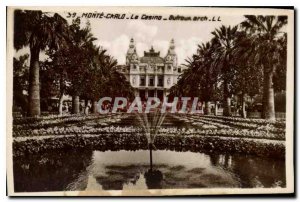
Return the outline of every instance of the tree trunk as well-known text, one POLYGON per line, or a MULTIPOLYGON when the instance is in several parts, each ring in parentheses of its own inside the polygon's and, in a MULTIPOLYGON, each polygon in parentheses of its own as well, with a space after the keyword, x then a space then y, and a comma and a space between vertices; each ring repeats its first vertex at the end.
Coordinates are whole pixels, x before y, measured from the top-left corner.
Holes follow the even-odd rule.
POLYGON ((210 102, 208 101, 205 102, 205 107, 204 114, 206 115, 210 115, 211 113, 210 106, 210 102))
POLYGON ((270 120, 275 120, 275 112, 274 95, 273 78, 273 74, 272 70, 271 72, 264 71, 264 77, 263 96, 263 107, 262 118, 270 120))
POLYGON ((35 116, 39 116, 41 112, 40 109, 40 91, 39 72, 39 53, 40 51, 39 47, 34 47, 30 49, 30 56, 31 54, 30 63, 29 83, 29 89, 28 94, 29 92, 28 101, 28 115, 31 117, 35 116))
POLYGON ((79 114, 80 113, 79 108, 79 96, 78 95, 74 95, 72 99, 72 113, 75 114, 79 114))
POLYGON ((225 78, 224 85, 224 98, 223 96, 224 100, 223 99, 224 104, 223 115, 226 116, 231 116, 231 97, 229 95, 229 86, 225 78))
POLYGON ((87 117, 89 113, 89 109, 88 100, 85 100, 85 101, 84 113, 87 117))
POLYGON ((215 105, 214 114, 216 117, 218 114, 218 107, 217 103, 218 105, 217 101, 215 101, 215 105))
POLYGON ((63 100, 64 96, 64 90, 63 79, 62 77, 63 73, 60 78, 60 90, 59 105, 59 115, 62 115, 63 113, 63 104, 64 98, 63 100))
POLYGON ((92 101, 92 113, 95 114, 97 113, 97 108, 98 104, 97 101, 92 101))
POLYGON ((63 92, 60 96, 59 101, 59 115, 62 115, 63 113, 63 100, 64 102, 63 95, 64 95, 63 92))
POLYGON ((224 165, 225 168, 228 168, 229 164, 229 155, 227 154, 225 154, 224 165))
POLYGON ((246 111, 245 98, 244 94, 243 93, 241 97, 242 105, 242 117, 245 118, 247 117, 246 111))

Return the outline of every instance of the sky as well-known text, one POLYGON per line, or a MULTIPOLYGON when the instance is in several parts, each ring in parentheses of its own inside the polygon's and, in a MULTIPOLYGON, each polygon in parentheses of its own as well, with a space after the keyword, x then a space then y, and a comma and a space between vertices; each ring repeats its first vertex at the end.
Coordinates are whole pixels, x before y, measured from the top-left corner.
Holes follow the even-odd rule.
POLYGON ((162 57, 166 56, 169 45, 172 38, 175 40, 175 48, 178 58, 178 64, 184 63, 186 58, 192 56, 197 51, 197 45, 209 41, 212 37, 211 32, 223 24, 226 25, 235 26, 244 20, 244 16, 234 17, 225 17, 224 15, 222 22, 206 22, 166 21, 123 20, 101 20, 96 19, 90 20, 92 32, 98 39, 96 43, 108 50, 108 53, 118 60, 119 64, 124 64, 127 50, 128 50, 130 40, 132 37, 135 41, 137 52, 140 57, 143 56, 143 52, 149 50, 152 46, 156 51, 160 51, 162 57))
MULTIPOLYGON (((174 38, 176 48, 175 48, 178 58, 178 65, 185 63, 185 59, 192 56, 197 51, 197 45, 209 41, 212 37, 211 32, 222 25, 229 26, 235 26, 244 20, 244 16, 237 16, 227 15, 225 16, 220 16, 221 22, 185 21, 134 20, 126 19, 122 20, 106 19, 98 19, 90 18, 89 21, 91 26, 91 30, 96 39, 95 44, 107 49, 107 52, 117 60, 119 64, 125 64, 126 53, 128 49, 130 40, 132 37, 135 41, 137 52, 140 57, 143 56, 144 51, 148 51, 152 46, 156 51, 160 51, 161 57, 165 57, 169 46, 170 40, 174 38)), ((29 48, 25 48, 15 53, 16 57, 29 52, 29 48)), ((41 52, 40 60, 44 60, 47 57, 41 52)), ((84 27, 87 20, 83 19, 81 23, 84 27)), ((61 12, 60 15, 66 17, 68 13, 61 12)), ((70 17, 67 22, 71 22, 70 17)))

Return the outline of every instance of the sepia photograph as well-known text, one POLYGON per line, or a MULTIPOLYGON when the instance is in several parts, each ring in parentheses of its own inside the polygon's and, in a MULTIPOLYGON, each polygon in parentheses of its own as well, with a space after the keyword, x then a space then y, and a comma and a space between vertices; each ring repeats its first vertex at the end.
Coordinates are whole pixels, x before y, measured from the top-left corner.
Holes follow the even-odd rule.
POLYGON ((7 7, 7 64, 6 68, 7 94, 7 136, 7 187, 9 196, 164 196, 187 195, 294 194, 294 8, 248 8, 168 7, 45 7, 7 7))

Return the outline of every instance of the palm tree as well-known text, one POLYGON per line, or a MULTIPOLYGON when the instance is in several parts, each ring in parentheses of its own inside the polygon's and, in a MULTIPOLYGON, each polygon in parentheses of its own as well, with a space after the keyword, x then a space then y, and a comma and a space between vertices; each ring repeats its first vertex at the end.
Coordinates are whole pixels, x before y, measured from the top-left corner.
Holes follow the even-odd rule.
POLYGON ((106 51, 100 47, 92 45, 90 48, 90 52, 91 58, 90 64, 86 69, 88 70, 86 75, 84 79, 85 81, 83 85, 82 86, 82 91, 81 93, 83 97, 87 100, 91 100, 92 104, 92 113, 96 113, 97 111, 97 100, 104 94, 104 90, 103 86, 107 80, 106 76, 108 69, 107 71, 107 66, 106 62, 102 62, 109 56, 105 55, 106 51))
POLYGON ((56 13, 52 16, 48 13, 40 11, 16 10, 14 14, 14 46, 16 50, 18 50, 28 45, 30 49, 30 68, 29 72, 28 109, 28 116, 40 116, 40 88, 39 73, 40 69, 39 62, 39 57, 40 51, 48 49, 57 49, 61 46, 66 45, 69 38, 68 25, 66 20, 56 13))
POLYGON ((170 92, 169 97, 199 97, 200 93, 201 93, 200 82, 200 74, 196 73, 199 71, 199 64, 200 63, 195 60, 195 55, 191 58, 185 59, 186 63, 187 64, 182 64, 188 69, 183 70, 182 74, 178 77, 178 80, 176 84, 170 88, 170 92))
POLYGON ((180 96, 197 97, 200 95, 200 87, 199 78, 200 74, 195 73, 199 71, 199 63, 195 60, 195 56, 194 56, 191 58, 186 59, 186 64, 183 65, 186 67, 187 67, 187 69, 183 71, 183 73, 180 78, 182 87, 182 95, 180 96))
POLYGON ((210 101, 215 97, 214 94, 215 87, 219 73, 216 70, 213 65, 213 58, 212 56, 215 50, 214 45, 211 41, 206 43, 202 43, 201 45, 198 45, 197 55, 194 56, 195 60, 198 64, 198 68, 195 73, 199 74, 199 79, 198 79, 200 84, 201 98, 205 103, 205 108, 204 113, 207 114, 211 114, 210 107, 210 101))
POLYGON ((231 116, 231 96, 230 87, 233 74, 232 73, 234 63, 233 52, 236 47, 236 40, 235 40, 238 33, 238 27, 236 26, 232 27, 230 26, 226 27, 223 25, 218 29, 217 29, 211 33, 215 36, 214 37, 212 41, 216 46, 215 47, 215 51, 213 55, 214 63, 215 67, 221 71, 222 73, 222 77, 224 90, 223 94, 224 110, 223 115, 226 116, 231 116))
POLYGON ((81 22, 79 18, 75 18, 70 26, 73 37, 74 35, 72 42, 72 46, 69 51, 69 57, 72 62, 72 65, 68 73, 71 81, 71 85, 72 105, 72 114, 79 114, 79 104, 80 100, 79 96, 83 93, 84 88, 84 84, 89 73, 89 68, 93 63, 96 52, 95 48, 93 43, 96 39, 91 32, 90 24, 88 22, 85 28, 81 29, 80 24, 81 22))
POLYGON ((114 58, 107 54, 106 55, 106 50, 100 47, 92 45, 90 48, 90 63, 85 68, 85 73, 82 77, 85 82, 81 83, 81 96, 87 100, 92 100, 92 112, 95 113, 97 112, 97 102, 102 96, 119 97, 133 98, 133 89, 130 84, 126 79, 124 75, 118 72, 116 67, 118 62, 114 58))
POLYGON ((69 48, 61 48, 58 50, 52 50, 46 51, 46 53, 48 57, 47 61, 42 62, 41 65, 41 78, 44 78, 43 82, 41 86, 41 95, 45 96, 45 92, 51 92, 51 86, 55 87, 55 91, 54 96, 58 96, 59 99, 58 108, 59 115, 62 115, 63 111, 63 106, 64 96, 68 88, 68 76, 67 71, 70 66, 71 66, 72 62, 69 58, 68 56, 68 52, 69 48))
POLYGON ((102 86, 105 90, 106 94, 111 96, 112 97, 122 96, 123 97, 133 98, 133 89, 130 84, 126 79, 124 75, 118 72, 116 68, 117 64, 117 60, 116 60, 112 57, 108 55, 104 56, 106 57, 102 57, 102 61, 101 59, 100 62, 102 69, 103 80, 105 81, 102 86))
POLYGON ((261 92, 262 80, 262 72, 260 67, 254 63, 255 59, 255 55, 252 53, 256 51, 256 48, 250 39, 252 37, 244 31, 240 31, 236 39, 237 43, 237 47, 234 51, 233 54, 235 58, 235 72, 233 80, 233 90, 234 94, 239 96, 241 107, 241 114, 244 119, 247 115, 246 112, 246 99, 245 101, 246 96, 253 97, 261 92))
POLYGON ((282 37, 284 37, 284 32, 283 34, 282 29, 287 23, 287 16, 260 16, 246 15, 246 20, 242 23, 242 27, 251 35, 251 39, 252 43, 255 47, 255 51, 251 53, 255 55, 255 59, 254 63, 259 66, 263 69, 263 109, 262 118, 271 120, 275 120, 274 88, 273 83, 273 78, 277 68, 282 64, 282 60, 286 61, 284 57, 283 58, 281 52, 282 48, 282 37))

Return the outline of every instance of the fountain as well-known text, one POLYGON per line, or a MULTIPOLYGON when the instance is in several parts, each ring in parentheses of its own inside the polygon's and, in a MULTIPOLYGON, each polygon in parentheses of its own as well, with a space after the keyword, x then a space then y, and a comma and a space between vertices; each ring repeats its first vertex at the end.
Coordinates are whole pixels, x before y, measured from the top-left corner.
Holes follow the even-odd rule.
POLYGON ((152 150, 155 149, 154 141, 157 134, 165 118, 167 113, 161 113, 159 109, 156 109, 150 113, 136 113, 139 122, 143 129, 143 131, 147 138, 148 146, 150 154, 150 168, 145 174, 145 178, 148 185, 149 183, 149 187, 154 188, 158 188, 160 187, 160 183, 163 177, 161 172, 159 170, 155 170, 153 169, 152 150))

